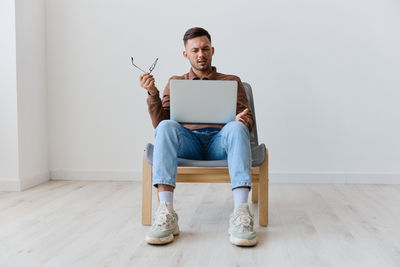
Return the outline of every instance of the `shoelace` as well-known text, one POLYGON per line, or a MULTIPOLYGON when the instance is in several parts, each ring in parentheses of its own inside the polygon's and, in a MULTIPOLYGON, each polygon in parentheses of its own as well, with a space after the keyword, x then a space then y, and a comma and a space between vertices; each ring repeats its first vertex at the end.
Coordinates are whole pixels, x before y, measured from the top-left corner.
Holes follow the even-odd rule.
POLYGON ((253 231, 252 226, 253 228, 253 217, 249 214, 247 210, 240 209, 235 212, 233 220, 238 228, 239 228, 238 231, 241 232, 253 231))
POLYGON ((173 219, 172 215, 171 215, 167 209, 161 209, 159 210, 158 210, 156 215, 155 216, 154 224, 153 224, 152 228, 159 228, 163 230, 168 230, 168 225, 173 219))

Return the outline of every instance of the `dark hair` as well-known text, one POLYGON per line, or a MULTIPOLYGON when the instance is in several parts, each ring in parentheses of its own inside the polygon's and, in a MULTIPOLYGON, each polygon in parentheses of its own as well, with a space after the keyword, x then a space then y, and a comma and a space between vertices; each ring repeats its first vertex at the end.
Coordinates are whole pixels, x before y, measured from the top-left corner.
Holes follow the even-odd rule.
POLYGON ((203 36, 207 36, 207 37, 211 43, 211 37, 207 30, 204 29, 200 27, 193 27, 195 28, 191 28, 186 31, 183 38, 184 44, 186 46, 187 41, 190 39, 197 37, 203 36))

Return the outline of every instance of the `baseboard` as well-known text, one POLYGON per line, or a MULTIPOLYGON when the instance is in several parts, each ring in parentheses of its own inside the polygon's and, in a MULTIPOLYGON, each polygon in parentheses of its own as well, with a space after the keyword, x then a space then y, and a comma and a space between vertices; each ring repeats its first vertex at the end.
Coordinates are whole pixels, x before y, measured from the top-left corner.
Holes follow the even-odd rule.
POLYGON ((332 183, 355 184, 400 184, 400 173, 355 173, 357 172, 349 173, 283 173, 285 172, 277 173, 271 172, 270 174, 269 181, 272 183, 332 183))
MULTIPOLYGON (((295 172, 291 173, 287 172, 271 172, 269 179, 270 183, 333 183, 356 184, 400 184, 400 173, 333 173, 299 173, 295 172)), ((97 180, 104 181, 102 180, 117 181, 141 181, 142 174, 140 170, 62 170, 55 170, 51 172, 50 176, 52 180, 97 180)))
POLYGON ((38 174, 24 177, 21 177, 20 188, 21 191, 40 184, 49 180, 50 178, 50 173, 51 172, 47 171, 38 174))
POLYGON ((141 181, 141 170, 52 170, 50 173, 50 180, 90 180, 97 181, 95 180, 102 181, 141 181))
POLYGON ((0 180, 0 192, 16 191, 20 191, 20 184, 19 180, 0 180))

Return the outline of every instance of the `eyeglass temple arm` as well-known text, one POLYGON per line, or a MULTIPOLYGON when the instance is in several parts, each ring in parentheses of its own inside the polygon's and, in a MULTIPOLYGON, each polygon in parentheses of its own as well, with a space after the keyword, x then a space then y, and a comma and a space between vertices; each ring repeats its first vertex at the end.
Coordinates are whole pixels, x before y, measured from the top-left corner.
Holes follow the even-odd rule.
POLYGON ((140 70, 144 73, 146 73, 146 71, 145 71, 136 65, 135 65, 133 61, 133 57, 131 57, 132 65, 139 69, 140 70))

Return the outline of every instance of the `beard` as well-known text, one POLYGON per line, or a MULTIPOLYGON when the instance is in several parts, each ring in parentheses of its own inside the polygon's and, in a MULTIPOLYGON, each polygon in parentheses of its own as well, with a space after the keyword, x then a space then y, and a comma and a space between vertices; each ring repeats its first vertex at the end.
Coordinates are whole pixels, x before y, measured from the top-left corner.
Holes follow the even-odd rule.
POLYGON ((208 63, 208 60, 207 63, 203 65, 200 65, 196 62, 198 61, 192 62, 191 63, 192 67, 197 70, 200 71, 205 71, 211 69, 211 59, 208 63))

